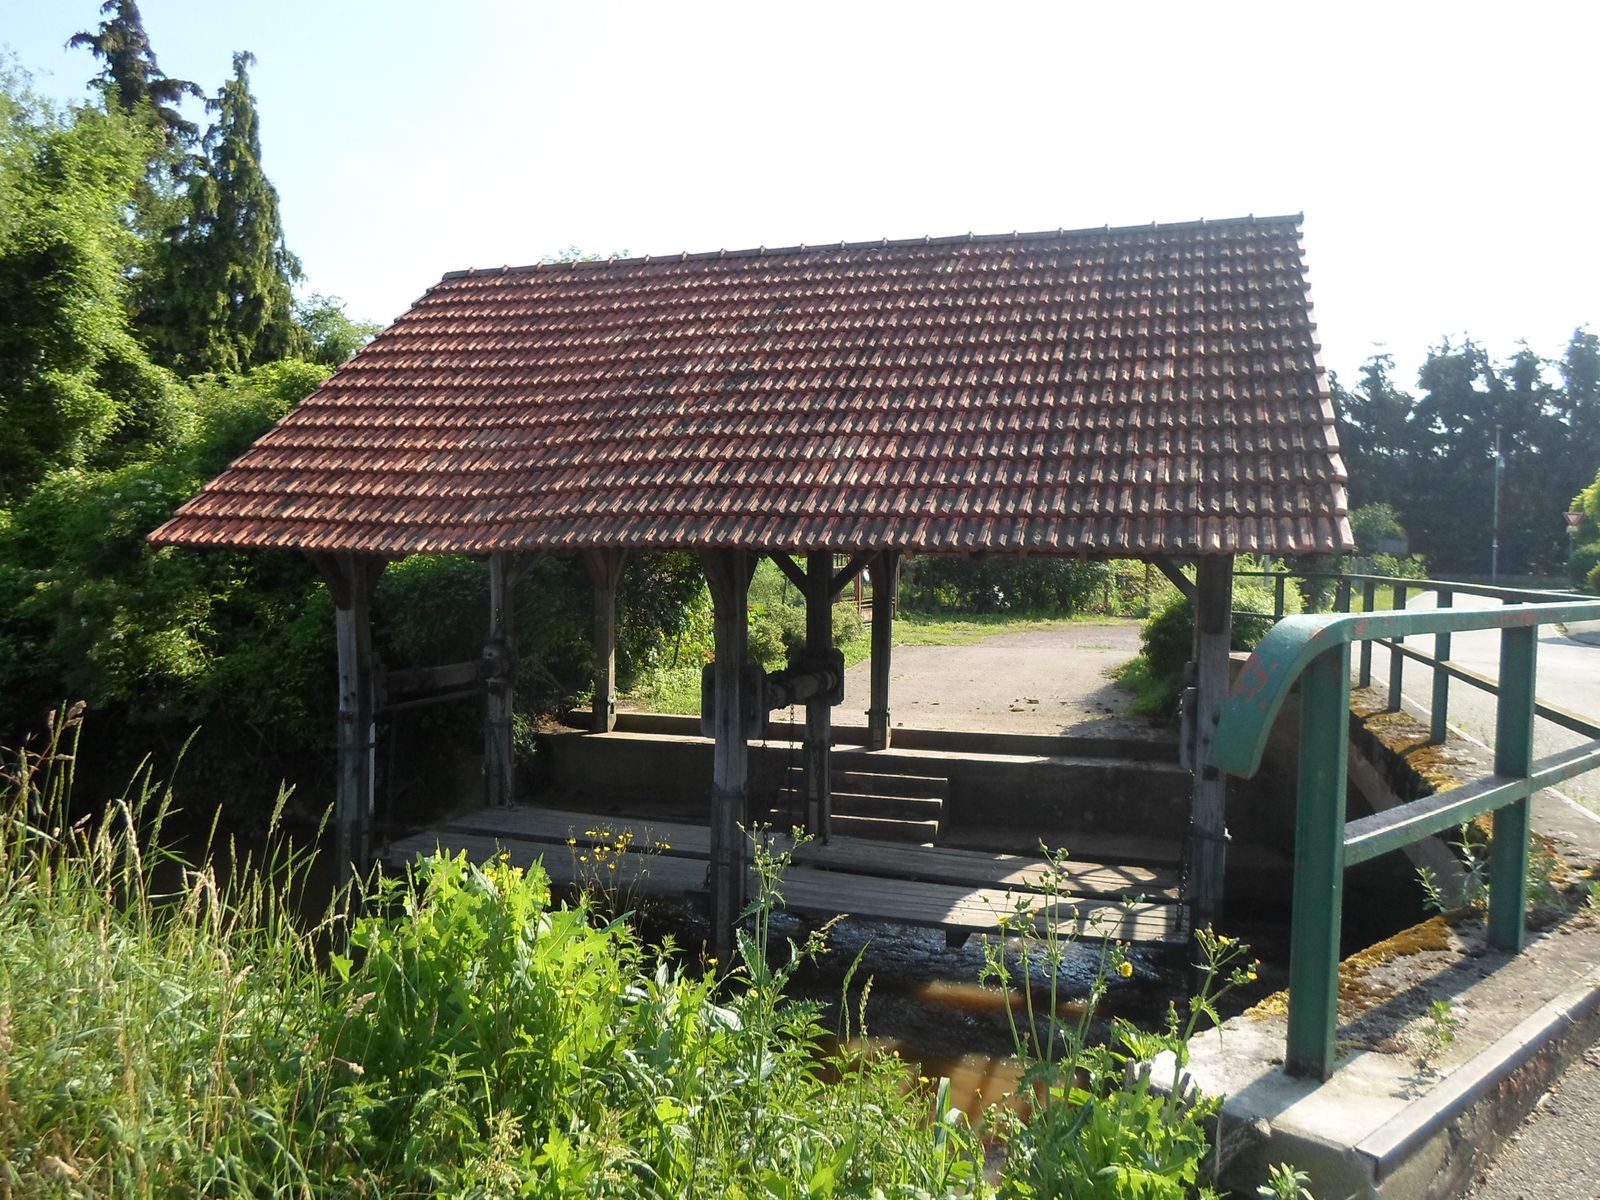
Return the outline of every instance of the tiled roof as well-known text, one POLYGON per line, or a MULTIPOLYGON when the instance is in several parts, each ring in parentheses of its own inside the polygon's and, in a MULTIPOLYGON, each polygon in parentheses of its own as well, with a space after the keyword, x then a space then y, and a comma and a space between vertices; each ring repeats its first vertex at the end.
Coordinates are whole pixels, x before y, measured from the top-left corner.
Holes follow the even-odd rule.
POLYGON ((1094 553, 1336 552, 1350 545, 1343 472, 1309 304, 1297 217, 794 248, 451 273, 151 536, 156 542, 404 553, 616 546, 1094 553))

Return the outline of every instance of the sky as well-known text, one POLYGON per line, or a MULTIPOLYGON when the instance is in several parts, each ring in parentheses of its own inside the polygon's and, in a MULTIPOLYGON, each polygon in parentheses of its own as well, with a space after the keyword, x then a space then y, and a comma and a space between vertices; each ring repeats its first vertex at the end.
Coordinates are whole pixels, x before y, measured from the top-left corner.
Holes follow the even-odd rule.
MULTIPOLYGON (((145 24, 163 71, 217 90, 237 49, 253 51, 265 167, 279 192, 287 241, 306 269, 305 289, 344 297, 351 315, 387 324, 448 270, 526 263, 575 245, 586 252, 640 254, 1304 212, 1306 252, 1325 364, 1347 379, 1378 349, 1393 354, 1408 386, 1429 347, 1468 334, 1503 358, 1522 342, 1553 358, 1579 325, 1600 326, 1600 157, 1596 153, 1600 4, 1568 3, 1052 3, 614 3, 577 0, 141 0, 145 24)), ((0 0, 0 35, 47 96, 75 100, 97 66, 86 52, 63 49, 70 34, 99 24, 99 0, 0 0)))

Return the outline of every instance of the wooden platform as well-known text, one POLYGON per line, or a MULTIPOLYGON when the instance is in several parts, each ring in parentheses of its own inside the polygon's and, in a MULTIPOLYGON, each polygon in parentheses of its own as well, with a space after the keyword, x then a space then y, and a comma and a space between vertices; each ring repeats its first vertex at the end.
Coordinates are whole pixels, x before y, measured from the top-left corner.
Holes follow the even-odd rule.
MULTIPOLYGON (((995 932, 1023 906, 1037 923, 1051 917, 1062 929, 1084 936, 1147 943, 1173 943, 1188 936, 1174 871, 1104 863, 1068 861, 1060 866, 1061 894, 1052 913, 1046 891, 1053 867, 1041 858, 939 847, 915 846, 836 836, 828 843, 802 843, 779 885, 787 911, 822 917, 841 915, 941 928, 957 933, 995 932)), ((397 865, 438 849, 465 851, 478 862, 503 852, 518 866, 541 860, 553 883, 580 886, 600 880, 645 896, 686 896, 704 891, 710 832, 704 825, 633 818, 608 818, 582 812, 520 806, 471 811, 389 845, 384 860, 397 865), (621 838, 627 850, 597 863, 594 848, 615 845, 621 838)), ((791 850, 788 835, 768 835, 774 851, 791 850)))

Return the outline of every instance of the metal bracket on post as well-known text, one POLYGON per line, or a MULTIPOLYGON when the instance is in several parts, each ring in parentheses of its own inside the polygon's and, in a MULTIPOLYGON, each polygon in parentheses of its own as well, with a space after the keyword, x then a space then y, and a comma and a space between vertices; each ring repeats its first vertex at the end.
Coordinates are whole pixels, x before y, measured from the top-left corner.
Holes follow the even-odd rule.
POLYGON ((748 839, 739 822, 745 820, 748 801, 748 752, 742 679, 746 665, 748 629, 748 590, 754 559, 740 550, 709 550, 700 555, 713 599, 715 648, 712 728, 714 739, 709 858, 708 868, 710 937, 712 952, 725 971, 731 967, 735 940, 735 926, 744 907, 747 884, 748 839))

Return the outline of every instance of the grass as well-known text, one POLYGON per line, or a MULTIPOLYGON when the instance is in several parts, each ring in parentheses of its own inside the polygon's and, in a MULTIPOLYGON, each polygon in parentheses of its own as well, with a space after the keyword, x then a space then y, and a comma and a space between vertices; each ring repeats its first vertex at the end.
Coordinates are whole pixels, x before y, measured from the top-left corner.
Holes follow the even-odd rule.
MULTIPOLYGON (((1398 607, 1395 587, 1391 585, 1380 585, 1374 591, 1374 607, 1371 611, 1393 610, 1398 607)), ((1366 608, 1362 587, 1352 587, 1350 602, 1350 612, 1361 612, 1370 611, 1366 608)), ((1329 596, 1329 607, 1323 611, 1330 611, 1333 597, 1329 596)), ((1415 595, 1419 589, 1412 588, 1410 594, 1415 595)))
POLYGON ((185 865, 158 848, 166 797, 145 778, 134 799, 111 804, 100 818, 66 821, 75 731, 46 751, 10 764, 0 814, 0 1196, 111 1197, 459 1195, 481 1197, 918 1196, 983 1193, 977 1138, 893 1057, 822 1051, 817 1005, 784 998, 787 977, 821 942, 784 953, 768 941, 764 919, 742 936, 740 962, 696 970, 586 906, 554 906, 544 872, 435 856, 403 876, 371 879, 358 917, 338 907, 307 928, 290 917, 305 860, 284 854, 226 884, 208 864, 185 865))
POLYGON ((1162 677, 1152 673, 1148 659, 1142 654, 1111 670, 1111 678, 1122 688, 1134 697, 1127 710, 1132 716, 1163 717, 1170 713, 1179 685, 1169 677, 1162 677))
MULTIPOLYGON (((988 1179, 977 1135, 948 1101, 948 1081, 917 1079, 897 1056, 870 1051, 860 1020, 871 985, 846 972, 843 1027, 825 1032, 818 1003, 788 998, 789 979, 824 949, 825 929, 796 944, 775 941, 769 923, 784 862, 756 852, 759 893, 739 933, 737 962, 692 964, 670 946, 648 948, 628 922, 554 902, 543 870, 433 855, 403 874, 368 879, 357 907, 338 902, 309 925, 295 916, 308 859, 283 849, 222 879, 206 859, 189 865, 160 847, 170 796, 144 775, 132 795, 91 816, 68 820, 77 726, 58 719, 50 746, 5 760, 0 790, 0 1197, 398 1196, 691 1198, 920 1197, 1189 1197, 1197 1193, 1211 1103, 1158 1095, 1129 1064, 1164 1050, 1184 1058, 1186 1036, 1214 1014, 1216 989, 1246 978, 1242 946, 1202 933, 1204 982, 1187 1024, 1148 1034, 1116 1021, 1114 1044, 1098 1048, 1056 1022, 1062 939, 1030 952, 1032 916, 1017 911, 1024 976, 991 955, 985 974, 1006 996, 1024 1072, 997 1125, 1007 1165, 988 1179), (1034 958, 1043 957, 1050 995, 1035 1012, 1034 958)), ((1132 969, 1118 946, 1103 942, 1091 1000, 1132 969)))
POLYGON ((902 612, 896 619, 894 644, 908 646, 973 644, 1005 633, 1055 631, 1081 627, 1087 625, 1124 626, 1138 624, 1134 619, 1092 614, 1081 614, 1068 617, 1055 614, 1016 614, 1012 613, 949 615, 902 612))

